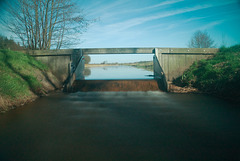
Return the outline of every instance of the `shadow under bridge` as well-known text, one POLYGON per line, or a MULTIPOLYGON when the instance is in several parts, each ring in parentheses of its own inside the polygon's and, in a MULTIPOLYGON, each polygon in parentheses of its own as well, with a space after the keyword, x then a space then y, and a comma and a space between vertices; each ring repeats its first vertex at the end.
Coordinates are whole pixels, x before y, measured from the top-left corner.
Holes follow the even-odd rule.
POLYGON ((156 56, 157 49, 153 48, 92 48, 90 49, 82 49, 83 56, 79 61, 76 67, 73 71, 71 75, 71 76, 67 90, 69 92, 74 92, 81 91, 85 92, 90 91, 167 91, 167 83, 166 78, 158 60, 156 56), (84 56, 89 55, 98 55, 100 56, 102 54, 149 54, 153 55, 153 79, 109 79, 103 79, 85 80, 83 72, 85 67, 85 61, 84 56))

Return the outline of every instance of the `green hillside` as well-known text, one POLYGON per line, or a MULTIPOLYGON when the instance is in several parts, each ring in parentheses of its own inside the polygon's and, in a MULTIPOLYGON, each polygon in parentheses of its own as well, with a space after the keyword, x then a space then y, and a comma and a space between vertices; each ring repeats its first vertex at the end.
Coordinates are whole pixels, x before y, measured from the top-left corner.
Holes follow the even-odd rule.
POLYGON ((194 63, 189 69, 184 72, 182 76, 173 81, 174 84, 181 86, 191 86, 197 88, 202 91, 208 93, 212 94, 232 100, 238 100, 240 97, 240 45, 236 45, 228 48, 220 48, 219 52, 213 58, 206 60, 202 60, 194 63))
POLYGON ((18 52, 7 50, 0 50, 0 111, 4 111, 10 108, 21 105, 34 99, 38 96, 45 94, 47 89, 45 87, 46 80, 45 76, 49 75, 48 69, 45 65, 38 61, 37 61, 32 57, 26 54, 18 52))

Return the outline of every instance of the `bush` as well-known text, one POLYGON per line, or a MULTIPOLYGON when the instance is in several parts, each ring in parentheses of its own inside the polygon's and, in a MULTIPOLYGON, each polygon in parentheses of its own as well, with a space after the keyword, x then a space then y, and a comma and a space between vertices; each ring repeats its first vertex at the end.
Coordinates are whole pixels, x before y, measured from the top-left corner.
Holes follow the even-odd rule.
POLYGON ((240 90, 240 45, 236 45, 228 48, 222 47, 219 51, 213 58, 206 60, 201 60, 195 63, 187 70, 183 74, 183 75, 175 80, 174 83, 181 86, 190 86, 195 87, 199 89, 204 92, 212 93, 223 96, 232 97, 239 96, 240 90))

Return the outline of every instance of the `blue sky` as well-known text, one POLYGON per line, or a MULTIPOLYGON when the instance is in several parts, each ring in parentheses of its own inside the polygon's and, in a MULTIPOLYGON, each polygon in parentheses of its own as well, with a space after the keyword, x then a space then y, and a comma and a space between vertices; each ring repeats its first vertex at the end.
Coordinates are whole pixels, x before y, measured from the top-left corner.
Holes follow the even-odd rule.
POLYGON ((93 48, 118 47, 186 47, 193 33, 197 30, 206 30, 214 40, 218 48, 223 44, 227 46, 235 45, 240 43, 240 34, 239 30, 240 26, 240 0, 167 0, 112 0, 80 0, 82 1, 77 1, 79 6, 84 9, 86 15, 90 18, 99 18, 99 21, 96 22, 89 26, 88 31, 81 36, 81 44, 74 46, 77 47, 93 48))
MULTIPOLYGON (((240 0, 74 0, 77 4, 79 8, 83 9, 88 19, 98 19, 98 21, 90 25, 87 32, 82 35, 79 35, 79 39, 76 40, 77 44, 74 46, 69 46, 69 48, 97 48, 130 47, 186 47, 193 33, 198 30, 206 30, 215 42, 217 47, 219 47, 224 43, 225 46, 235 45, 240 43, 240 34, 239 30, 240 26, 240 0)), ((9 37, 14 35, 6 32, 0 25, 1 34, 9 37)), ((0 8, 4 5, 3 0, 0 0, 0 8)))
MULTIPOLYGON (((240 43, 240 0, 75 0, 79 8, 82 8, 88 19, 99 19, 98 21, 90 25, 88 31, 82 35, 79 35, 79 39, 76 39, 77 45, 73 46, 69 46, 69 48, 103 48, 126 47, 186 47, 193 33, 198 30, 206 30, 215 42, 217 47, 220 47, 223 43, 226 47, 240 43)), ((110 56, 92 56, 92 60, 91 63, 100 63, 104 61, 111 62, 124 62, 126 58, 119 56, 114 55, 110 56)), ((152 60, 152 55, 129 55, 128 60, 133 63, 135 59, 139 61, 148 60, 152 60)), ((0 25, 1 34, 10 37, 15 35, 7 33, 0 25)), ((0 3, 1 6, 5 3, 0 3)))

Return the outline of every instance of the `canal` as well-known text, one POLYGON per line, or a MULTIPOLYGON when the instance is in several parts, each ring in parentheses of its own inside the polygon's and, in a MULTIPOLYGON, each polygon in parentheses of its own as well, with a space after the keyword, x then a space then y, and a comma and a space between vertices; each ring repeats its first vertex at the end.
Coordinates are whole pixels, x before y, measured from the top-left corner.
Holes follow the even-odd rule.
POLYGON ((57 161, 65 160, 98 161, 190 161, 188 160, 200 161, 206 160, 211 161, 240 160, 240 108, 221 99, 210 96, 198 94, 171 94, 159 91, 133 92, 78 92, 69 94, 60 92, 53 93, 46 97, 42 97, 34 102, 11 111, 5 114, 0 115, 0 160, 3 161, 38 161, 46 160, 57 161))
POLYGON ((125 79, 123 80, 134 79, 153 79, 153 71, 149 71, 142 69, 137 68, 132 66, 120 65, 117 65, 113 66, 91 67, 85 68, 84 74, 85 80, 115 80, 120 80, 125 79))

